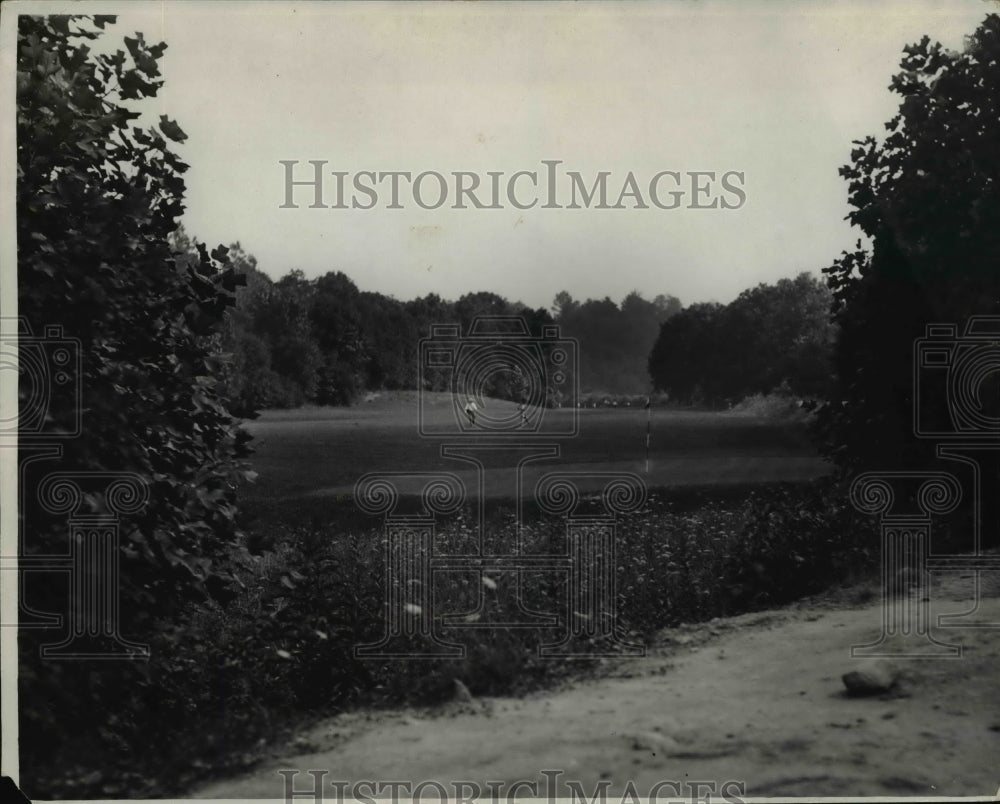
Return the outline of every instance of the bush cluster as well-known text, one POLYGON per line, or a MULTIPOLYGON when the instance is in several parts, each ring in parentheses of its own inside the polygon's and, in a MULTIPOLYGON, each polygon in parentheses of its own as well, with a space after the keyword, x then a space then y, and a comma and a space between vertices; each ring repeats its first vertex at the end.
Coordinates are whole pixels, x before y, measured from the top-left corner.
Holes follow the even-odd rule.
MULTIPOLYGON (((65 744, 65 774, 43 791, 52 796, 178 793, 199 777, 237 769, 253 761, 261 745, 281 738, 305 720, 357 706, 430 705, 452 697, 457 678, 476 695, 516 694, 548 684, 589 664, 538 658, 536 647, 561 635, 562 629, 444 629, 442 635, 467 647, 465 659, 357 660, 352 648, 379 640, 384 630, 384 536, 378 528, 344 530, 334 524, 293 525, 254 535, 260 555, 234 551, 231 570, 238 581, 228 600, 189 606, 175 626, 158 637, 150 663, 131 667, 132 679, 101 677, 100 683, 120 683, 118 706, 86 713, 100 727, 86 739, 86 749, 65 744), (87 769, 106 768, 103 776, 87 769)), ((819 591, 868 567, 879 552, 875 532, 834 490, 817 485, 765 487, 736 498, 678 501, 665 495, 652 495, 644 507, 620 520, 617 545, 618 628, 627 642, 642 642, 664 627, 781 604, 819 591)), ((514 615, 513 575, 470 570, 440 574, 434 590, 442 612, 471 612, 482 594, 488 614, 514 615)), ((523 587, 526 606, 537 611, 562 612, 566 580, 540 573, 526 576, 523 587)), ((559 552, 565 549, 564 523, 539 517, 528 520, 524 530, 527 552, 559 552)), ((468 510, 441 525, 435 549, 443 553, 469 552, 476 532, 468 510)), ((502 507, 489 513, 488 527, 500 538, 500 549, 512 548, 516 534, 514 511, 502 507)), ((39 755, 27 758, 34 778, 42 778, 39 755)))

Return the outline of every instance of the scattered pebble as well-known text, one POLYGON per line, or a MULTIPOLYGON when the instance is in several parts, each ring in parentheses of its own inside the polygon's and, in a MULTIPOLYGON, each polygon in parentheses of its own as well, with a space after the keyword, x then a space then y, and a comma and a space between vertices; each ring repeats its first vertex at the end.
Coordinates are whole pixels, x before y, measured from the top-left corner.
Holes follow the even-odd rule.
POLYGON ((869 696, 888 692, 895 686, 899 673, 892 666, 885 662, 873 662, 862 669, 846 673, 841 677, 848 695, 855 697, 869 696))

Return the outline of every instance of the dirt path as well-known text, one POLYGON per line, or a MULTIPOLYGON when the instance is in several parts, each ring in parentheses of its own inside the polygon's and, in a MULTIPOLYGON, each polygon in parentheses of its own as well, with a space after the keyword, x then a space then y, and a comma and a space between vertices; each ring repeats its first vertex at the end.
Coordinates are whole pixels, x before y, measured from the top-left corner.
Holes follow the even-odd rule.
MULTIPOLYGON (((547 794, 542 769, 562 770, 557 785, 577 779, 590 798, 599 779, 610 780, 609 801, 632 779, 641 798, 660 781, 708 780, 745 782, 745 796, 911 795, 916 796, 994 795, 1000 782, 1000 628, 936 629, 937 638, 963 647, 960 659, 910 659, 896 663, 904 672, 897 691, 866 698, 846 697, 840 676, 874 661, 850 658, 850 645, 871 642, 879 633, 883 608, 878 600, 853 609, 834 602, 816 602, 666 631, 645 658, 613 661, 604 677, 524 699, 494 699, 452 704, 434 712, 413 710, 334 717, 297 738, 288 751, 243 778, 214 782, 191 793, 198 798, 282 798, 285 790, 277 769, 300 769, 297 787, 309 786, 306 769, 327 769, 326 781, 402 780, 442 782, 451 795, 453 780, 486 781, 539 780, 539 797, 547 794)), ((964 611, 972 590, 971 579, 962 578, 934 591, 931 614, 964 611)), ((994 591, 980 603, 979 622, 1000 622, 1000 601, 994 591)), ((432 786, 423 795, 436 802, 440 797, 432 786)), ((673 796, 670 788, 662 788, 661 799, 673 796)), ((570 796, 568 788, 558 787, 558 796, 570 796)))

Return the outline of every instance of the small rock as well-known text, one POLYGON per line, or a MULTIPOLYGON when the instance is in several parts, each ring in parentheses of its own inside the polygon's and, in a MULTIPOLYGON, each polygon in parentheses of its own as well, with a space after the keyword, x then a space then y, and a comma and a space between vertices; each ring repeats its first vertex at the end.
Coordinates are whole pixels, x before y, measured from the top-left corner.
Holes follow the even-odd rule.
POLYGON ((455 691, 454 700, 463 703, 469 703, 473 702, 473 697, 467 686, 460 679, 454 679, 454 685, 455 691))
POLYGON ((647 750, 655 754, 666 755, 673 751, 678 750, 678 744, 672 737, 654 732, 640 732, 630 736, 631 743, 634 750, 647 750))
POLYGON ((898 671, 885 662, 874 662, 862 669, 849 672, 842 676, 842 680, 846 688, 847 694, 853 697, 860 697, 880 694, 890 691, 895 685, 899 675, 898 671))

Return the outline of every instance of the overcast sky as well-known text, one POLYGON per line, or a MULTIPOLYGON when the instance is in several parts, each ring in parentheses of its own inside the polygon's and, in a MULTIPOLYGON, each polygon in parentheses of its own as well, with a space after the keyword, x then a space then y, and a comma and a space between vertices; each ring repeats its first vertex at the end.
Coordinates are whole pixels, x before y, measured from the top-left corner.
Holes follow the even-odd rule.
MULTIPOLYGON (((209 245, 239 241, 273 278, 297 267, 312 277, 331 270, 345 271, 360 287, 407 299, 433 292, 449 298, 484 289, 537 306, 547 306, 563 288, 578 298, 670 293, 684 301, 728 301, 746 287, 826 266, 859 236, 846 225, 846 186, 837 169, 849 159, 852 138, 881 133, 899 101, 886 89, 905 45, 925 33, 955 49, 992 7, 980 1, 875 3, 741 2, 535 4, 489 3, 422 4, 128 3, 109 32, 116 40, 137 30, 169 45, 162 67, 166 82, 154 110, 176 119, 191 138, 177 150, 189 163, 186 227, 209 245), (502 172, 501 189, 516 171, 537 171, 544 190, 543 160, 561 160, 559 171, 578 171, 588 184, 606 170, 611 206, 631 171, 649 209, 635 208, 635 196, 625 197, 625 209, 542 209, 546 196, 521 178, 520 199, 540 198, 534 209, 515 209, 501 190, 501 209, 454 209, 454 171, 502 172), (295 188, 296 209, 286 209, 282 160, 299 160, 296 179, 313 175, 307 160, 327 160, 323 170, 347 172, 347 204, 353 175, 360 171, 436 171, 452 183, 446 203, 436 210, 421 208, 404 182, 399 209, 388 209, 388 183, 380 184, 374 209, 310 209, 312 190, 295 188), (716 171, 700 201, 741 202, 734 192, 719 196, 721 173, 740 172, 745 199, 737 209, 690 209, 690 171, 716 171), (649 179, 663 170, 682 174, 680 188, 668 176, 659 187, 663 202, 671 189, 686 190, 678 209, 658 209, 648 198, 649 179)), ((323 201, 336 202, 333 175, 328 173, 323 201)), ((74 8, 100 13, 110 4, 82 2, 74 8)), ((433 202, 440 190, 429 180, 423 194, 433 202)), ((560 192, 565 197, 570 180, 562 173, 560 192)))

